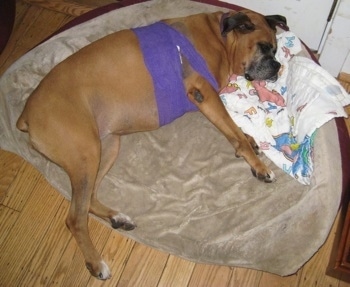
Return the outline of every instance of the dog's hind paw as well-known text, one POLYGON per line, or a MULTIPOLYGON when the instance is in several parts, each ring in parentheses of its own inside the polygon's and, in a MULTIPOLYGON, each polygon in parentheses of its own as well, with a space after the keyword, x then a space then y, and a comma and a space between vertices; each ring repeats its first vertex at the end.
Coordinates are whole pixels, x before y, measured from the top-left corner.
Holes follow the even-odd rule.
POLYGON ((121 228, 122 229, 128 231, 132 230, 138 226, 132 221, 130 217, 122 213, 118 213, 118 214, 112 217, 111 220, 112 227, 115 229, 121 228))
POLYGON ((251 169, 252 172, 254 176, 258 179, 267 183, 271 183, 276 181, 276 177, 274 173, 272 172, 274 171, 270 171, 269 173, 264 174, 258 173, 253 169, 251 169))
POLYGON ((93 277, 94 276, 101 280, 106 280, 111 278, 111 273, 109 268, 105 261, 101 260, 98 265, 98 268, 93 268, 93 266, 92 264, 87 262, 86 265, 87 268, 93 277), (97 269, 99 270, 96 270, 97 269))

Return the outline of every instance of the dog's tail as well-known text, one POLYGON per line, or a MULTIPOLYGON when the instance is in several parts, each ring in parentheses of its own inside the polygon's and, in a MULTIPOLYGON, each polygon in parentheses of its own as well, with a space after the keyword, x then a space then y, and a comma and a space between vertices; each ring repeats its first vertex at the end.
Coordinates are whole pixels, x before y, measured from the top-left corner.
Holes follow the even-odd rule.
POLYGON ((24 132, 28 132, 28 127, 29 127, 25 117, 24 117, 23 113, 22 113, 17 121, 16 126, 20 131, 24 132))

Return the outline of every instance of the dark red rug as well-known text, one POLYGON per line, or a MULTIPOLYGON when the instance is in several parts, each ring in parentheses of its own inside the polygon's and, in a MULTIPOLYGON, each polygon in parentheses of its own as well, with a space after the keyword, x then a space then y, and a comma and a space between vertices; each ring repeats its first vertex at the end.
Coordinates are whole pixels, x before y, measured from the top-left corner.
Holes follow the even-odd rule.
POLYGON ((1 54, 6 45, 9 38, 11 34, 13 28, 15 16, 15 0, 4 0, 0 1, 0 54, 1 54))

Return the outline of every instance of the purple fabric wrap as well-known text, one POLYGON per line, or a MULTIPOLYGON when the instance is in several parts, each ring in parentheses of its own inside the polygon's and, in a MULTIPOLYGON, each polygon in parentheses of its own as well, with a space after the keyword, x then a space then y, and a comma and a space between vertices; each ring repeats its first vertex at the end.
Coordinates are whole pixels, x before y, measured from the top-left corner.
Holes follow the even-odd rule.
POLYGON ((152 77, 154 86, 158 110, 160 127, 165 125, 180 117, 187 112, 198 110, 196 106, 188 99, 183 82, 181 60, 180 55, 186 58, 194 70, 206 78, 215 90, 218 91, 218 85, 215 79, 209 71, 205 61, 201 55, 197 52, 189 40, 183 35, 168 25, 162 22, 158 22, 151 25, 132 29, 137 36, 142 50, 145 64, 152 77))

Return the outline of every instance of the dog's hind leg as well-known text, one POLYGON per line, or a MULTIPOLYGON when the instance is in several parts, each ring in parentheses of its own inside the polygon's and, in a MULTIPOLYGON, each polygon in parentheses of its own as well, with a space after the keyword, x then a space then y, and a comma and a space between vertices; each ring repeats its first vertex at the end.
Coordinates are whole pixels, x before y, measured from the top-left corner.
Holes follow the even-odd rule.
POLYGON ((79 113, 65 111, 70 107, 75 111, 78 109, 72 105, 67 105, 63 110, 57 103, 54 109, 44 110, 46 106, 50 107, 48 101, 36 102, 34 97, 33 103, 29 103, 32 109, 25 109, 17 123, 17 127, 21 130, 29 133, 30 140, 34 148, 64 169, 70 178, 72 190, 72 195, 70 207, 66 220, 66 224, 74 237, 85 259, 86 265, 92 275, 102 279, 108 279, 110 276, 110 270, 94 246, 89 235, 88 226, 88 214, 92 195, 99 168, 101 155, 101 145, 97 129, 89 114, 84 115, 82 111, 79 113), (34 108, 42 108, 40 113, 34 108), (40 103, 46 104, 40 107, 40 103), (64 123, 56 124, 60 121, 64 123))
POLYGON ((69 154, 69 163, 68 167, 64 167, 70 177, 72 189, 72 197, 69 212, 66 221, 67 226, 75 238, 77 243, 83 254, 85 259, 85 263, 87 268, 93 276, 104 280, 111 277, 110 271, 108 266, 102 258, 94 246, 89 235, 88 226, 88 213, 91 203, 91 196, 94 188, 99 166, 100 158, 100 147, 98 142, 98 138, 94 140, 89 138, 85 138, 80 142, 88 142, 84 146, 80 145, 79 150, 76 155, 69 154))
POLYGON ((93 191, 91 199, 90 209, 89 211, 93 214, 101 218, 106 219, 110 221, 113 228, 121 228, 125 230, 130 230, 135 229, 136 225, 128 216, 118 212, 118 211, 109 208, 104 205, 98 200, 97 195, 98 189, 102 180, 106 174, 110 169, 115 161, 118 155, 120 143, 120 135, 109 134, 101 140, 101 158, 99 170, 95 183, 94 191, 93 191))

